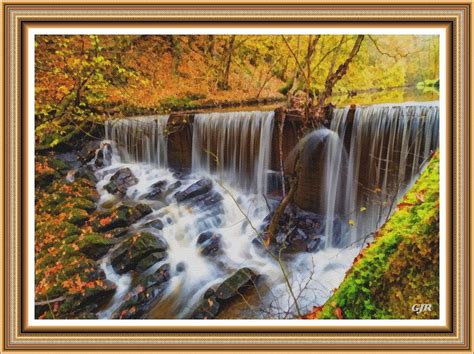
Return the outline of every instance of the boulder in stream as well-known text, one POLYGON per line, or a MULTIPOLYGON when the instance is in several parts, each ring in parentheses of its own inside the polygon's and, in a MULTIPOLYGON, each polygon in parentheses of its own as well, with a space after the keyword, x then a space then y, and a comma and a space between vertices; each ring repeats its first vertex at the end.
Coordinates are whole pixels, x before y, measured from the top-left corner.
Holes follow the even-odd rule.
POLYGON ((246 291, 255 286, 255 282, 258 276, 250 269, 245 267, 240 269, 218 286, 215 290, 211 288, 206 291, 200 304, 194 311, 190 317, 194 319, 211 319, 216 318, 220 311, 232 301, 236 298, 242 296, 246 291))
POLYGON ((176 201, 180 202, 191 199, 204 194, 208 192, 212 189, 212 181, 209 179, 201 179, 193 184, 183 191, 177 192, 175 195, 176 201))
POLYGON ((166 180, 162 180, 152 184, 149 188, 149 192, 142 196, 141 198, 155 200, 161 199, 160 198, 165 190, 167 185, 167 181, 166 180))
POLYGON ((111 194, 116 194, 125 195, 129 187, 137 184, 138 180, 129 168, 123 168, 119 170, 110 178, 110 182, 103 187, 111 194))

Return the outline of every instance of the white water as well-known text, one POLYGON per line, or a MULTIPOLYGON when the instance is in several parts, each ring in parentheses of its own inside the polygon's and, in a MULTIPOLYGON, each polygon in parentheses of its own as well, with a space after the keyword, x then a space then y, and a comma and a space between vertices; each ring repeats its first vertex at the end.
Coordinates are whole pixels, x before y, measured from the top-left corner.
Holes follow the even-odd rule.
POLYGON ((167 167, 167 133, 166 128, 169 116, 167 115, 159 115, 157 116, 150 116, 136 117, 132 119, 125 119, 113 121, 106 121, 105 132, 105 138, 114 142, 123 160, 131 162, 146 162, 161 167, 167 167))
MULTIPOLYGON (((184 179, 182 186, 158 201, 147 200, 143 198, 153 183, 164 180, 170 185, 177 180, 166 166, 166 117, 149 117, 123 120, 107 125, 107 138, 112 140, 113 151, 112 164, 96 172, 100 180, 97 187, 101 196, 99 203, 120 202, 103 189, 116 170, 128 166, 140 182, 128 189, 125 201, 148 203, 154 212, 133 225, 131 229, 142 230, 146 222, 159 218, 165 224, 162 231, 145 229, 168 242, 168 257, 148 269, 145 273, 153 272, 165 263, 170 264, 171 277, 162 299, 149 316, 155 318, 187 318, 208 288, 221 282, 242 267, 248 267, 265 276, 268 289, 262 296, 255 312, 251 316, 259 318, 291 318, 297 315, 293 299, 284 280, 280 267, 276 261, 256 247, 252 242, 256 235, 252 227, 259 228, 268 212, 263 195, 266 190, 266 173, 269 165, 274 112, 240 112, 199 115, 195 116, 193 132, 192 174, 184 179), (204 176, 213 179, 213 190, 223 197, 220 207, 208 208, 176 203, 173 194, 184 190, 204 176), (196 244, 199 234, 210 230, 222 234, 222 254, 213 258, 202 256, 196 244)), ((349 155, 342 142, 348 129, 347 109, 335 111, 330 130, 322 129, 311 133, 313 138, 323 141, 324 164, 316 167, 324 169, 322 201, 326 211, 326 243, 324 248, 315 253, 301 253, 283 263, 302 313, 323 304, 343 279, 346 271, 365 243, 360 236, 379 226, 381 217, 390 213, 390 208, 375 201, 392 193, 399 197, 418 175, 424 160, 438 144, 438 110, 435 104, 413 106, 406 105, 390 106, 386 105, 358 108, 351 135, 349 155), (334 220, 343 220, 345 227, 340 231, 349 235, 345 244, 335 243, 334 220), (358 185, 369 180, 371 190, 380 189, 374 198, 358 185), (396 180, 387 168, 392 165, 397 167, 396 180), (353 220, 354 225, 348 227, 347 220, 353 220)), ((132 272, 119 276, 110 265, 109 254, 100 261, 107 277, 119 286, 110 306, 100 313, 101 318, 109 318, 132 289, 132 272)))
POLYGON ((326 193, 326 236, 333 237, 333 221, 338 217, 344 227, 342 232, 346 231, 349 235, 346 240, 354 242, 371 234, 383 224, 401 198, 419 175, 423 167, 439 144, 439 111, 437 102, 418 103, 388 104, 356 108, 352 131, 349 131, 348 108, 335 110, 330 128, 339 135, 339 139, 330 138, 327 149, 329 153, 325 170, 324 182, 326 193), (349 157, 344 164, 346 149, 343 144, 346 134, 350 134, 349 157), (335 202, 342 199, 344 203, 338 207, 335 202))
POLYGON ((238 187, 242 190, 260 195, 265 194, 267 190, 267 172, 269 168, 271 143, 274 120, 274 112, 233 112, 202 114, 197 114, 194 118, 193 135, 192 172, 214 174, 234 186, 238 187))

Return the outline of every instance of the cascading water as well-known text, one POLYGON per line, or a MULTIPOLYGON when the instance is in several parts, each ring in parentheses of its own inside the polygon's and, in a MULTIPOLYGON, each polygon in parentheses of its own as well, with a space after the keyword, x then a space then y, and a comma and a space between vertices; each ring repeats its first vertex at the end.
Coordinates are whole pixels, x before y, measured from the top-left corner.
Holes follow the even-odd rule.
MULTIPOLYGON (((147 318, 188 318, 209 287, 220 284, 237 270, 247 267, 264 276, 269 287, 265 293, 259 295, 262 307, 258 312, 252 311, 252 318, 288 318, 296 315, 293 297, 289 291, 279 263, 255 244, 256 230, 261 230, 269 211, 264 197, 266 190, 266 173, 269 167, 274 112, 232 112, 226 113, 199 114, 194 117, 192 152, 192 173, 184 176, 177 175, 167 168, 167 116, 133 118, 106 123, 106 138, 112 140, 112 162, 97 171, 100 207, 110 207, 110 202, 128 204, 147 203, 153 212, 132 225, 128 234, 146 230, 167 243, 166 257, 144 271, 142 275, 150 275, 165 264, 169 265, 170 279, 158 301, 148 313, 147 318), (138 182, 128 188, 125 195, 119 200, 105 189, 114 173, 128 167, 138 182), (213 182, 209 198, 195 203, 179 203, 175 195, 184 191, 204 178, 213 182), (212 257, 206 256, 198 244, 199 236, 207 232, 222 235, 218 254, 212 257), (165 186, 159 198, 149 197, 154 185, 165 186), (162 223, 162 230, 151 229, 148 224, 157 220, 162 223)), ((317 185, 320 208, 324 222, 321 247, 314 253, 301 252, 281 262, 303 313, 323 304, 342 280, 346 271, 364 243, 360 239, 376 229, 390 213, 394 204, 419 174, 424 162, 438 145, 439 112, 436 104, 384 105, 357 108, 353 120, 347 108, 335 110, 330 129, 318 129, 303 139, 312 152, 302 159, 318 173, 308 179, 309 184, 317 185)), ((111 303, 99 315, 103 318, 110 318, 136 289, 136 277, 133 273, 117 274, 111 264, 113 249, 100 261, 107 278, 117 284, 118 289, 111 303)))
POLYGON ((203 114, 197 114, 194 118, 193 136, 192 171, 198 173, 215 174, 227 182, 247 192, 255 193, 259 195, 266 193, 267 185, 267 173, 270 162, 270 153, 274 116, 274 112, 259 112, 234 112, 203 114))
MULTIPOLYGON (((282 282, 281 271, 276 262, 252 242, 257 236, 255 229, 261 226, 268 211, 263 195, 266 183, 265 173, 268 168, 273 122, 273 112, 244 112, 209 115, 198 115, 195 119, 193 143, 193 166, 192 173, 178 180, 166 166, 162 153, 166 145, 165 124, 167 117, 150 117, 125 119, 108 124, 106 138, 111 139, 114 153, 110 165, 97 171, 99 179, 97 186, 101 196, 99 205, 108 205, 117 198, 108 193, 105 187, 110 181, 113 174, 127 167, 139 182, 129 188, 120 203, 146 203, 152 207, 153 212, 131 226, 130 234, 144 230, 167 242, 166 258, 145 271, 142 275, 151 274, 165 263, 169 265, 171 278, 159 302, 149 313, 149 318, 177 318, 188 317, 209 287, 220 283, 241 268, 247 267, 265 275, 270 283, 278 284, 282 282), (193 204, 176 202, 176 193, 183 192, 204 177, 212 180, 212 190, 208 200, 193 204), (199 236, 206 231, 222 235, 219 254, 213 257, 203 255, 198 240, 199 236), (168 188, 160 198, 149 199, 147 195, 157 181, 168 188), (158 219, 162 222, 162 229, 158 231, 150 228, 149 223, 158 219), (207 151, 213 151, 219 162, 217 169, 207 151)), ((114 248, 100 261, 108 279, 119 285, 118 290, 111 304, 99 314, 104 318, 110 318, 126 299, 126 294, 134 292, 133 286, 134 282, 129 273, 118 275, 110 265, 114 248)))
POLYGON ((340 232, 351 234, 345 241, 354 242, 369 235, 382 225, 398 201, 417 177, 424 165, 431 156, 431 152, 439 146, 439 113, 437 101, 425 103, 408 103, 400 105, 377 105, 357 108, 352 119, 349 114, 349 109, 335 109, 330 129, 339 135, 338 142, 334 138, 329 140, 328 154, 323 183, 325 187, 326 226, 325 232, 330 240, 334 232, 333 226, 335 219, 339 218, 340 224, 344 226, 340 232), (347 166, 340 166, 347 151, 349 152, 347 166), (343 205, 336 209, 337 201, 343 199, 343 205), (339 184, 342 179, 345 184, 339 184))
POLYGON ((120 153, 121 158, 125 161, 132 162, 144 162, 153 164, 159 167, 167 167, 167 131, 166 129, 169 116, 166 115, 135 117, 132 119, 124 119, 113 121, 107 121, 105 128, 105 138, 114 142, 120 153))

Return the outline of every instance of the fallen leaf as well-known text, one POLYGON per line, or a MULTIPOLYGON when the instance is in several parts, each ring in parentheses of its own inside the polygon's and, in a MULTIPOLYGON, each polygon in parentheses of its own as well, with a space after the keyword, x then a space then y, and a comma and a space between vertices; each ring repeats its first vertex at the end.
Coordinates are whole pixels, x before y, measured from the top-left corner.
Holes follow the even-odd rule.
POLYGON ((338 306, 335 310, 335 314, 337 317, 337 318, 341 320, 342 319, 344 319, 342 309, 339 307, 338 306))

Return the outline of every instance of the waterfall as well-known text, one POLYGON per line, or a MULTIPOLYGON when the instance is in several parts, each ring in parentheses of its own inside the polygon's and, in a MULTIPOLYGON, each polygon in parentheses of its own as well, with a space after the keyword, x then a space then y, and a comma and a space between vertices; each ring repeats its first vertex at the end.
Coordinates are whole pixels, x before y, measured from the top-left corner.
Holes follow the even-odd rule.
POLYGON ((167 167, 168 163, 167 158, 167 133, 166 129, 169 115, 158 115, 152 116, 135 117, 128 119, 122 119, 114 121, 107 121, 105 128, 106 139, 114 142, 119 151, 122 161, 129 162, 143 162, 155 165, 161 168, 167 167))
POLYGON ((267 172, 269 168, 274 112, 233 112, 202 114, 198 114, 194 117, 192 159, 192 170, 197 173, 201 172, 217 174, 221 179, 246 191, 259 194, 267 193, 267 172))
POLYGON ((340 135, 337 143, 333 138, 328 142, 327 157, 324 176, 326 217, 325 233, 329 240, 333 238, 334 224, 337 218, 342 226, 341 233, 348 233, 350 242, 355 242, 359 238, 364 238, 382 225, 393 210, 399 200, 418 176, 425 163, 431 156, 431 152, 437 148, 439 143, 439 111, 437 102, 409 103, 397 105, 377 105, 357 108, 352 118, 347 108, 335 110, 332 119, 330 129, 340 135), (348 153, 347 169, 341 166, 341 155, 348 153), (343 205, 338 211, 335 207, 337 199, 343 197, 343 205), (347 182, 344 187, 338 182, 342 179, 347 182))

